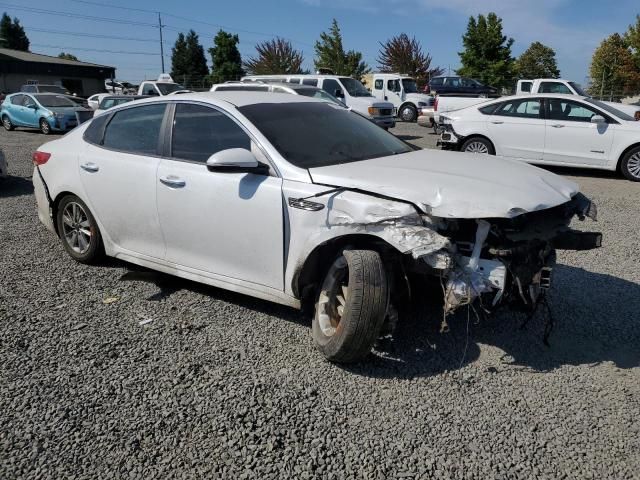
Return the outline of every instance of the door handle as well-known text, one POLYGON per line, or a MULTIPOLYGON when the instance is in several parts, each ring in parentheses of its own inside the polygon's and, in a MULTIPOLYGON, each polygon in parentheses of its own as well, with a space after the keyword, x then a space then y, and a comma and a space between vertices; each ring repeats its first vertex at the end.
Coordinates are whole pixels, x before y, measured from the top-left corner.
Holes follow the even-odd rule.
POLYGON ((490 123, 495 124, 502 124, 505 122, 501 121, 493 121, 490 123))
POLYGON ((171 175, 164 177, 160 177, 160 182, 167 186, 171 188, 183 188, 186 184, 186 182, 178 177, 171 175))
POLYGON ((384 100, 387 101, 388 99, 388 97, 386 96, 384 96, 384 100))
POLYGON ((86 162, 88 163, 81 164, 80 167, 84 170, 90 173, 94 173, 99 171, 99 166, 94 163, 90 162, 86 162))
POLYGON ((564 125, 560 124, 555 124, 551 126, 554 128, 564 128, 564 125))

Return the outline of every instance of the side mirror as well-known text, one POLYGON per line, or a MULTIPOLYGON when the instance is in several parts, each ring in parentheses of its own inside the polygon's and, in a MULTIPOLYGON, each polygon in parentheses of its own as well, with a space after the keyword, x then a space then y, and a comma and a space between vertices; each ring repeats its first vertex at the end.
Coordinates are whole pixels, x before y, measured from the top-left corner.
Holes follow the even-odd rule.
POLYGON ((599 115, 595 115, 591 117, 591 123, 599 124, 603 124, 606 123, 606 119, 603 116, 599 115))
POLYGON ((267 174, 269 168, 259 162, 251 151, 241 148, 232 148, 213 153, 206 162, 207 168, 211 171, 233 173, 246 173, 267 174))

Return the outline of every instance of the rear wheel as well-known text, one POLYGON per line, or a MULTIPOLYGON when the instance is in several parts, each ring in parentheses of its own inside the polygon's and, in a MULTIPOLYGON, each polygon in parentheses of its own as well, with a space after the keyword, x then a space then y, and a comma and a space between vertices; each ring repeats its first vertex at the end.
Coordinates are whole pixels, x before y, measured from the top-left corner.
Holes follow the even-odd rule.
POLYGON ((59 235, 67 252, 72 258, 81 263, 94 263, 103 257, 104 251, 100 232, 95 219, 84 202, 74 195, 68 195, 61 200, 58 206, 56 218, 59 235))
POLYGON ((466 140, 463 144, 461 148, 462 152, 487 154, 495 155, 495 151, 493 145, 487 139, 480 137, 473 137, 466 140))
POLYGON ((39 123, 40 129, 41 132, 45 135, 49 135, 51 132, 51 128, 47 120, 43 118, 41 118, 39 123))
POLYGON ((4 115, 2 119, 2 122, 4 127, 7 131, 11 131, 14 129, 14 125, 12 123, 8 115, 4 115))
POLYGON ((389 290, 387 277, 382 259, 377 252, 370 250, 345 250, 334 261, 326 275, 316 301, 316 309, 312 327, 312 332, 316 345, 328 360, 341 363, 357 362, 368 355, 379 335, 386 314, 389 301, 389 290))
POLYGON ((635 147, 625 154, 621 161, 620 169, 623 175, 629 180, 633 181, 640 182, 640 147, 635 147))

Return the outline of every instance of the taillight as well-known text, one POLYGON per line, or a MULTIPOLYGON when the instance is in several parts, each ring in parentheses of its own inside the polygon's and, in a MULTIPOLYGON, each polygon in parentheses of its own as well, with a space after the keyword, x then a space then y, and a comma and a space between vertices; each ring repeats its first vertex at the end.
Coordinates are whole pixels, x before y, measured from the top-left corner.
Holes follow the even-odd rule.
POLYGON ((438 110, 439 97, 436 96, 434 102, 434 112, 437 112, 438 110))
POLYGON ((46 152, 36 151, 35 153, 34 151, 32 158, 34 165, 38 166, 44 164, 48 161, 51 156, 51 154, 46 152))

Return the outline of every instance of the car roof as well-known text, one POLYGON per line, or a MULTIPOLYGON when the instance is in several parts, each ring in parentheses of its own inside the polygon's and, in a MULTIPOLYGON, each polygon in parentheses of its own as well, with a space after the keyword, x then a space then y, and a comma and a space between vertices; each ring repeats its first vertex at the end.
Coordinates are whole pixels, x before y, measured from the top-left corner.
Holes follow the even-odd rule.
POLYGON ((140 102, 151 103, 166 101, 198 101, 215 104, 221 101, 232 105, 238 107, 257 104, 292 103, 307 103, 311 102, 322 103, 328 103, 324 100, 308 97, 281 93, 246 91, 216 91, 212 92, 199 92, 187 93, 176 96, 168 96, 154 97, 142 100, 140 102))
POLYGON ((563 99, 580 100, 584 101, 586 99, 590 98, 590 97, 568 94, 542 93, 532 93, 534 94, 515 95, 500 97, 491 100, 485 103, 493 103, 512 100, 516 99, 537 98, 543 97, 544 98, 554 98, 563 99))

